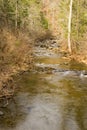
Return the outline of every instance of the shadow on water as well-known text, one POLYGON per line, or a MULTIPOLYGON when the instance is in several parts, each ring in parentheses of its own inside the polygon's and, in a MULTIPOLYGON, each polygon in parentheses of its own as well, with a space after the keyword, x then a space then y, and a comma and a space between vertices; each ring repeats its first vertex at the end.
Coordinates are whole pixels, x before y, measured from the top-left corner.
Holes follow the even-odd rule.
POLYGON ((19 120, 22 119, 25 117, 25 113, 23 113, 20 109, 20 108, 16 102, 12 101, 10 101, 10 105, 9 105, 5 108, 0 108, 1 111, 3 111, 3 115, 1 116, 0 117, 0 130, 7 129, 9 129, 12 128, 10 129, 14 128, 17 123, 21 121, 19 120))
POLYGON ((68 79, 70 78, 62 80, 60 81, 64 84, 61 85, 64 85, 65 91, 67 92, 66 99, 67 97, 67 102, 64 109, 65 109, 65 113, 63 125, 65 125, 63 126, 70 130, 86 130, 87 128, 87 112, 86 114, 87 108, 87 81, 84 81, 86 82, 79 80, 81 79, 68 79))
POLYGON ((70 63, 70 69, 75 70, 87 70, 87 65, 83 64, 85 63, 80 63, 74 60, 71 60, 70 63))

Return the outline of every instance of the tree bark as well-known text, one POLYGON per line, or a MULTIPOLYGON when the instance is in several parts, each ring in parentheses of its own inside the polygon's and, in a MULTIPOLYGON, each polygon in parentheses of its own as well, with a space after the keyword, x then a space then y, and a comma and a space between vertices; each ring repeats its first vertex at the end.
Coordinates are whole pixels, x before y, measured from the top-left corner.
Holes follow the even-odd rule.
POLYGON ((18 25, 18 20, 17 22, 18 16, 18 0, 16 0, 15 11, 15 29, 17 29, 18 25))
POLYGON ((68 27, 68 49, 71 54, 72 49, 71 48, 71 27, 72 15, 72 10, 73 0, 70 0, 70 9, 69 14, 68 27))

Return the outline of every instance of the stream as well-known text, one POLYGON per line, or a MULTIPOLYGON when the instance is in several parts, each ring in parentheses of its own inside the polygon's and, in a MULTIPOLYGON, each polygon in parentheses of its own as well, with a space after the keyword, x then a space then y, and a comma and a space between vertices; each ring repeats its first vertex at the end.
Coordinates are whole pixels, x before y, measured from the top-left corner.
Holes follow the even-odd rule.
MULTIPOLYGON (((77 63, 74 61, 69 62, 62 54, 53 52, 50 48, 50 50, 45 47, 37 46, 36 46, 34 50, 34 53, 36 57, 35 70, 31 72, 27 72, 20 76, 20 77, 17 81, 18 91, 7 107, 0 108, 0 111, 4 113, 0 116, 0 130, 87 130, 87 77, 82 76, 82 70, 87 70, 87 68, 84 64, 77 63)), ((57 46, 55 42, 54 48, 57 46)))

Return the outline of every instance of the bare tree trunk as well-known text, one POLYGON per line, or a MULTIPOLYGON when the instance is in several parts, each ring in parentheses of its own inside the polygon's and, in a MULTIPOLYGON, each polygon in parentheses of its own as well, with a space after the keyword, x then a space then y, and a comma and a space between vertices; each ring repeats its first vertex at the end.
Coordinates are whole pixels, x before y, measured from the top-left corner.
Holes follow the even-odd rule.
POLYGON ((77 41, 79 37, 79 12, 80 4, 79 0, 77 2, 77 26, 76 24, 77 28, 77 41))
POLYGON ((3 4, 3 0, 2 0, 2 4, 3 4))
POLYGON ((52 19, 52 28, 54 31, 55 24, 54 13, 54 8, 52 8, 52 17, 51 15, 52 19))
POLYGON ((18 25, 18 20, 17 22, 18 16, 18 0, 16 0, 15 11, 15 29, 17 29, 18 25))
POLYGON ((71 26, 72 14, 72 10, 73 0, 70 0, 70 11, 69 15, 68 28, 68 47, 70 54, 72 50, 71 47, 71 26))
POLYGON ((2 6, 4 10, 4 0, 0 1, 2 2, 2 6))

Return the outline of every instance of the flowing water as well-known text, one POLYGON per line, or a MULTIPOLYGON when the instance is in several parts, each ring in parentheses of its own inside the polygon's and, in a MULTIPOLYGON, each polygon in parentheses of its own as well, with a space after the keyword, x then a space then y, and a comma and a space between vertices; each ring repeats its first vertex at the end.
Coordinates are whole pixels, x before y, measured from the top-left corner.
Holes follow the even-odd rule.
POLYGON ((58 54, 54 54, 50 52, 47 52, 47 50, 40 48, 36 48, 35 50, 35 54, 37 57, 36 63, 36 67, 35 71, 23 74, 17 81, 18 91, 14 98, 10 102, 8 106, 4 108, 0 108, 0 109, 3 113, 3 114, 0 118, 0 130, 87 130, 87 77, 81 76, 81 74, 83 69, 87 69, 83 64, 79 64, 74 61, 71 61, 71 63, 58 54))

